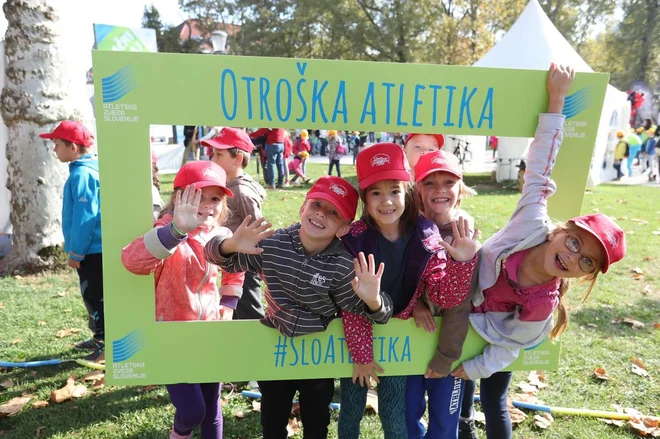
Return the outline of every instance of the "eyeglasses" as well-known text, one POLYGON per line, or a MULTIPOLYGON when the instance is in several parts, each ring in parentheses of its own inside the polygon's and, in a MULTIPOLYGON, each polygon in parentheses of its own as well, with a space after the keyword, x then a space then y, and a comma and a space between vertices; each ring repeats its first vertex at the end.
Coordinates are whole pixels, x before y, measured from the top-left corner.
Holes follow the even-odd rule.
MULTIPOLYGON (((593 273, 596 269, 596 264, 593 259, 590 258, 583 255, 581 255, 582 257, 578 260, 578 264, 581 270, 586 273, 589 274, 593 273)), ((574 237, 569 235, 566 239, 565 244, 569 251, 573 253, 580 253, 580 243, 578 239, 574 237)))

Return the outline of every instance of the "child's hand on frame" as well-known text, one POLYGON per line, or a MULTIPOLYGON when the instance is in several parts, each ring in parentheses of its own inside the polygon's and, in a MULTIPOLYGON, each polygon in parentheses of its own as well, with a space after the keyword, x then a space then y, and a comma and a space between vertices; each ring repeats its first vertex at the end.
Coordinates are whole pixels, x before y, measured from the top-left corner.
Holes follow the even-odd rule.
POLYGON ((551 63, 547 77, 547 86, 549 97, 548 113, 562 113, 565 98, 569 90, 575 76, 575 72, 572 67, 551 63))
POLYGON ((233 317, 233 312, 235 311, 231 308, 226 306, 220 305, 219 309, 220 321, 231 321, 233 317))
POLYGON ((173 223, 176 230, 186 234, 194 230, 202 224, 206 217, 198 215, 199 206, 201 198, 202 189, 195 189, 195 185, 187 185, 183 192, 179 191, 175 194, 174 202, 173 223))
POLYGON ((378 364, 373 361, 367 364, 361 365, 354 363, 354 370, 352 380, 353 384, 357 383, 362 387, 367 386, 367 388, 371 388, 371 378, 377 383, 381 382, 380 381, 377 373, 381 374, 385 372, 378 364))
POLYGON ((354 260, 355 277, 352 281, 352 286, 355 292, 362 301, 369 307, 372 312, 377 311, 382 305, 380 294, 380 283, 382 275, 384 271, 384 264, 380 263, 377 273, 375 270, 376 264, 374 256, 370 254, 367 261, 363 252, 360 252, 354 260))
POLYGON ((470 380, 470 379, 465 372, 463 367, 461 363, 455 370, 450 373, 452 376, 466 380, 470 380))
POLYGON ((445 377, 449 375, 447 374, 441 374, 437 372, 436 372, 430 368, 429 367, 424 375, 425 379, 440 379, 445 377))
POLYGON ((479 232, 476 228, 470 237, 469 226, 469 222, 461 216, 456 221, 452 222, 452 226, 453 240, 452 245, 442 240, 440 243, 454 260, 460 262, 465 262, 473 259, 479 247, 478 236, 479 238, 479 232))
POLYGON ((416 305, 414 306, 412 314, 417 328, 423 327, 428 333, 432 333, 436 331, 437 327, 433 314, 423 301, 418 301, 416 305))
POLYGON ((256 247, 259 242, 273 235, 275 231, 270 229, 271 225, 263 218, 258 219, 249 224, 252 219, 251 215, 247 215, 245 219, 231 237, 223 241, 221 248, 221 254, 241 253, 246 254, 261 254, 264 249, 256 247))

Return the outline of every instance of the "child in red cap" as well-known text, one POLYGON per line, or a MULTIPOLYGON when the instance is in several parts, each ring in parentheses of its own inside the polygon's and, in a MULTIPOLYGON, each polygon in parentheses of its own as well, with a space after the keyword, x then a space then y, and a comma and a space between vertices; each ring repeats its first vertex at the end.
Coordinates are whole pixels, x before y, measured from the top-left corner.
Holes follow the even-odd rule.
MULTIPOLYGON (((365 254, 386 267, 381 283, 381 289, 392 297, 395 318, 409 319, 415 305, 423 293, 435 298, 445 308, 452 308, 464 301, 468 293, 472 273, 476 265, 477 235, 468 235, 466 222, 461 218, 453 226, 456 239, 452 245, 443 242, 434 223, 420 216, 409 167, 403 149, 395 143, 380 143, 367 148, 357 156, 357 174, 363 206, 363 218, 351 226, 350 233, 342 237, 342 241, 353 255, 363 259, 365 254)), ((340 414, 338 429, 340 439, 358 438, 360 434, 360 422, 363 417, 370 377, 378 382, 379 414, 386 438, 407 437, 405 414, 405 395, 406 377, 396 376, 377 377, 376 373, 382 371, 371 355, 366 359, 355 359, 353 379, 341 379, 342 406, 340 414)), ((356 331, 368 334, 368 351, 372 353, 372 328, 364 324, 363 318, 346 313, 343 317, 346 327, 357 327, 356 331)))
MULTIPOLYGON (((411 375, 407 377, 406 390, 406 421, 409 439, 427 437, 439 439, 456 439, 459 420, 459 412, 457 408, 462 380, 449 375, 452 363, 459 359, 468 329, 471 298, 469 294, 457 307, 446 309, 437 306, 425 295, 414 307, 413 314, 417 327, 421 326, 428 332, 436 332, 435 314, 443 317, 437 349, 424 375, 411 375), (421 421, 427 406, 425 395, 428 394, 429 419, 427 432, 421 421)), ((460 216, 467 220, 469 234, 474 232, 474 220, 470 215, 459 207, 463 199, 477 194, 474 190, 465 185, 462 179, 461 165, 457 157, 441 149, 420 155, 415 167, 416 188, 420 203, 420 210, 425 217, 435 223, 445 241, 451 244, 453 240, 452 225, 460 216)), ((476 282, 476 275, 473 275, 473 287, 476 282)))
MULTIPOLYGON (((204 244, 214 237, 231 235, 230 231, 222 225, 227 216, 227 197, 234 196, 227 186, 225 173, 221 167, 211 161, 191 161, 182 166, 174 179, 174 191, 170 201, 162 210, 153 228, 143 236, 137 238, 122 250, 122 262, 128 271, 140 275, 155 274, 155 320, 160 321, 210 321, 231 319, 231 309, 235 307, 242 290, 243 278, 241 274, 222 273, 222 286, 219 291, 217 287, 218 267, 207 263, 204 253, 204 244)), ((191 438, 194 427, 201 426, 201 436, 206 439, 221 439, 222 435, 221 383, 204 383, 200 384, 176 384, 166 386, 176 410, 170 439, 191 438)))
POLYGON ((94 142, 94 136, 82 123, 67 120, 62 122, 51 133, 41 133, 39 137, 53 140, 55 144, 54 151, 61 162, 69 163, 69 176, 64 187, 62 214, 62 229, 64 237, 65 251, 69 256, 68 265, 76 270, 79 277, 82 297, 88 313, 88 325, 93 334, 92 338, 76 343, 76 348, 94 351, 86 358, 94 360, 99 357, 104 349, 104 323, 102 250, 98 158, 89 151, 94 142))
POLYGON ((511 439, 511 425, 507 407, 507 393, 512 373, 500 371, 508 366, 517 358, 520 351, 543 342, 550 335, 554 340, 567 328, 567 311, 563 301, 568 289, 568 279, 579 278, 590 282, 585 298, 593 288, 599 271, 605 274, 610 266, 625 256, 625 238, 622 229, 610 218, 601 214, 581 216, 559 225, 552 225, 547 210, 547 200, 557 189, 551 178, 551 173, 562 139, 565 118, 562 114, 564 100, 574 78, 574 71, 569 67, 552 64, 548 72, 547 85, 549 96, 548 112, 540 115, 535 138, 530 147, 521 198, 510 220, 500 231, 485 242, 480 250, 478 284, 472 303, 471 325, 489 344, 481 355, 464 362, 453 371, 452 375, 466 380, 460 438, 477 438, 472 419, 472 403, 475 385, 473 380, 481 377, 481 401, 486 420, 487 438, 511 439), (557 321, 553 324, 553 313, 557 309, 557 321))
MULTIPOLYGON (((292 337, 324 331, 332 319, 341 311, 363 319, 369 331, 352 331, 345 325, 346 340, 351 357, 357 362, 369 362, 372 354, 371 323, 385 323, 393 312, 390 298, 381 292, 380 283, 383 267, 376 271, 373 259, 368 264, 364 257, 355 262, 337 236, 347 233, 357 210, 358 193, 345 179, 330 176, 320 178, 310 189, 300 210, 300 222, 286 228, 269 231, 270 224, 261 218, 249 224, 251 218, 247 217, 231 238, 216 237, 205 246, 208 260, 232 272, 253 271, 260 274, 266 285, 266 300, 268 305, 263 323, 274 328, 287 337, 292 337)), ((264 439, 285 438, 294 395, 298 390, 305 437, 327 438, 330 416, 329 407, 334 391, 334 379, 314 379, 260 381, 259 386, 262 394, 261 417, 264 439)))
MULTIPOLYGON (((254 145, 246 132, 236 128, 225 127, 220 130, 217 136, 209 140, 202 140, 200 144, 210 148, 211 161, 222 167, 227 175, 227 186, 235 196, 227 200, 228 217, 224 225, 234 233, 247 216, 262 218, 262 204, 266 197, 266 191, 246 171, 254 145)), ((246 272, 243 287, 243 293, 235 309, 234 319, 259 319, 265 317, 262 302, 261 280, 256 273, 246 272)))
POLYGON ((410 133, 406 139, 404 145, 405 154, 411 168, 414 170, 419 158, 425 154, 437 151, 441 149, 446 141, 442 134, 428 134, 410 133))

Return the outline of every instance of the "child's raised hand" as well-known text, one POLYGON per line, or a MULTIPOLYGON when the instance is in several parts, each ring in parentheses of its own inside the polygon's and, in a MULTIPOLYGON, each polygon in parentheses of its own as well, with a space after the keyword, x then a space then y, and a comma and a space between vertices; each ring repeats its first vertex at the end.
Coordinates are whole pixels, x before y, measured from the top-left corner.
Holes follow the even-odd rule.
POLYGON ((417 328, 420 328, 420 324, 428 333, 434 333, 437 327, 433 314, 423 301, 419 300, 416 304, 413 309, 412 314, 417 328))
POLYGON ((440 243, 454 260, 458 262, 462 262, 469 261, 473 259, 479 247, 478 236, 479 236, 479 232, 476 228, 470 237, 469 226, 469 221, 461 216, 457 220, 452 222, 452 226, 453 240, 452 245, 442 240, 440 243))
POLYGON ((380 382, 379 378, 377 374, 378 373, 382 374, 384 371, 378 364, 373 361, 365 365, 360 365, 354 362, 354 371, 352 379, 353 384, 359 383, 361 387, 367 386, 369 389, 371 386, 371 381, 372 377, 376 384, 380 382))
POLYGON ((186 234, 194 230, 202 224, 206 218, 204 215, 198 215, 198 211, 202 193, 202 189, 195 189, 195 185, 188 185, 183 192, 177 191, 174 198, 174 203, 173 222, 176 230, 186 234))
POLYGON ((569 90, 575 76, 575 71, 570 67, 551 63, 547 77, 547 86, 549 97, 548 113, 561 113, 564 105, 564 100, 569 90))
POLYGON ((226 254, 234 253, 253 254, 259 254, 263 252, 263 248, 258 248, 257 244, 262 240, 272 236, 275 231, 270 229, 271 225, 263 218, 258 219, 249 224, 252 219, 251 215, 247 215, 245 219, 231 237, 222 242, 221 253, 226 254))
POLYGON ((356 276, 352 281, 352 286, 355 292, 361 300, 365 302, 371 311, 377 311, 381 307, 380 288, 380 283, 382 275, 384 271, 384 264, 380 263, 377 273, 375 270, 376 264, 373 254, 369 254, 368 263, 364 253, 360 252, 354 260, 354 267, 356 276))
POLYGON ((220 320, 223 321, 231 321, 233 318, 233 314, 234 310, 231 308, 226 306, 220 305, 219 310, 220 320))

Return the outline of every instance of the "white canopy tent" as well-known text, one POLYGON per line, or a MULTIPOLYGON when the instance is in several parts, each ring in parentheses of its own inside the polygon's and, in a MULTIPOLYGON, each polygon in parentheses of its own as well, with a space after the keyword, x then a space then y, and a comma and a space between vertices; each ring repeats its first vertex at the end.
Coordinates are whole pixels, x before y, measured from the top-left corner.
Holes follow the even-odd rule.
MULTIPOLYGON (((565 39, 544 12, 537 0, 530 0, 518 19, 501 40, 474 65, 478 67, 486 67, 543 70, 547 70, 551 62, 572 66, 578 72, 594 72, 565 39)), ((612 154, 616 139, 616 131, 620 130, 626 132, 629 128, 630 107, 626 94, 608 84, 598 131, 588 182, 590 186, 614 179, 616 175, 612 165, 612 154)), ((498 181, 516 178, 517 172, 515 166, 520 158, 526 157, 526 151, 532 139, 508 138, 499 138, 498 154, 501 159, 498 165, 498 181)))

